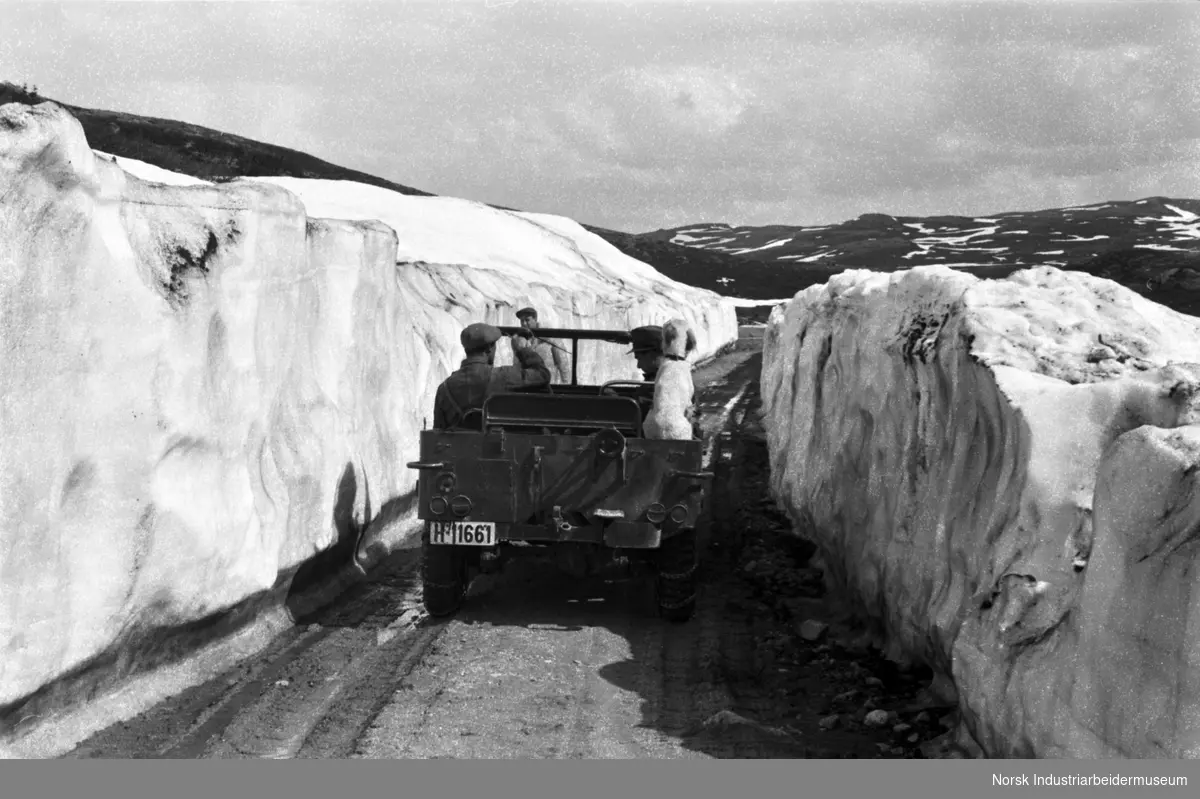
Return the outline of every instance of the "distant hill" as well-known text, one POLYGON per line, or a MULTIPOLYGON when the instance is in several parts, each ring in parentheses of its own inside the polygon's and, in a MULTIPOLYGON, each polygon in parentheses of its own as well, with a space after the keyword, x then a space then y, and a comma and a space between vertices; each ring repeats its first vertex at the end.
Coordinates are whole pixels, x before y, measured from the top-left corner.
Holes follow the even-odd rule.
POLYGON ((751 257, 756 261, 795 265, 836 265, 838 269, 859 268, 890 270, 920 265, 942 264, 969 269, 1047 265, 1069 268, 1114 251, 1142 249, 1176 253, 1200 250, 1200 200, 1152 197, 1144 199, 1024 212, 1007 212, 988 217, 939 216, 917 217, 870 213, 836 225, 739 227, 708 223, 640 234, 639 239, 672 243, 712 252, 751 257))
MULTIPOLYGON (((671 279, 734 297, 765 300, 784 298, 848 268, 894 271, 924 264, 944 264, 985 277, 1002 277, 1025 266, 1050 265, 1079 270, 1116 280, 1158 302, 1200 316, 1200 199, 1151 198, 1027 212, 1005 212, 986 217, 947 216, 913 217, 871 213, 832 226, 732 226, 720 223, 703 223, 636 235, 580 223, 624 253, 649 264, 671 279)), ((356 181, 415 196, 434 196, 425 191, 324 161, 304 153, 183 122, 69 105, 53 99, 80 120, 92 148, 207 180, 220 181, 237 177, 270 175, 356 181)), ((51 99, 0 81, 0 103, 35 103, 51 99)), ((743 321, 764 320, 770 307, 741 310, 743 321)))
MULTIPOLYGON (((748 278, 757 283, 759 271, 768 265, 796 267, 805 276, 797 282, 807 282, 816 268, 831 274, 856 267, 888 272, 922 265, 943 264, 985 277, 1001 277, 1024 267, 1047 265, 1087 272, 1119 281, 1153 299, 1189 313, 1200 313, 1200 302, 1191 295, 1200 285, 1193 285, 1200 269, 1200 199, 1156 197, 1024 212, 1005 212, 986 217, 944 216, 916 217, 869 213, 839 224, 822 226, 733 226, 721 223, 702 223, 635 235, 639 243, 662 242, 754 260, 755 268, 748 278)), ((734 272, 728 290, 739 294, 741 276, 734 272)))
POLYGON ((206 180, 219 181, 242 176, 278 175, 291 177, 348 180, 374 185, 408 195, 432 196, 430 193, 382 179, 369 174, 337 166, 301 152, 183 122, 111 111, 82 108, 28 92, 10 83, 0 82, 0 105, 12 102, 31 104, 49 100, 63 107, 79 120, 93 149, 145 162, 161 168, 206 180))

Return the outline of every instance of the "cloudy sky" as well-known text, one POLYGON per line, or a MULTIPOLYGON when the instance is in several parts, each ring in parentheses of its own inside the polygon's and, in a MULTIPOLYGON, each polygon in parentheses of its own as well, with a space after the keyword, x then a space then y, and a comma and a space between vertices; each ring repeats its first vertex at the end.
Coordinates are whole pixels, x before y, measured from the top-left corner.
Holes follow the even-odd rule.
POLYGON ((955 1, 951 2, 536 2, 529 0, 438 2, 3 3, 0 79, 36 84, 43 94, 71 104, 181 119, 289 147, 428 191, 567 216, 632 233, 699 222, 825 224, 868 212, 981 214, 1159 195, 1200 198, 1200 2, 955 1))

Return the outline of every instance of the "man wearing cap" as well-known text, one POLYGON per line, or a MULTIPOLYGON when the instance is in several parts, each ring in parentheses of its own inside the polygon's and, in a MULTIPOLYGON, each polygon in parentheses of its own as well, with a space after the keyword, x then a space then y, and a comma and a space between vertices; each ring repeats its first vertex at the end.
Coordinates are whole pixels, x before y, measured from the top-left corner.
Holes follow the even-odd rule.
POLYGON ((643 372, 644 378, 647 382, 653 383, 663 360, 663 332, 661 326, 655 325, 637 327, 631 331, 632 349, 628 352, 635 355, 638 368, 643 372))
POLYGON ((650 325, 636 328, 630 331, 632 347, 628 354, 634 354, 637 366, 643 374, 643 379, 649 384, 637 387, 634 393, 641 409, 644 419, 653 406, 654 382, 663 360, 663 336, 661 326, 650 325))
POLYGON ((459 336, 466 355, 459 368, 440 385, 435 396, 433 427, 437 429, 451 429, 458 426, 467 412, 473 409, 481 409, 485 399, 493 394, 525 386, 543 386, 550 382, 550 372, 542 358, 528 343, 533 334, 525 329, 511 342, 514 356, 520 365, 494 367, 496 343, 502 336, 500 329, 485 323, 473 323, 465 328, 459 336))
MULTIPOLYGON (((569 358, 564 347, 557 340, 542 338, 535 334, 530 343, 535 351, 539 354, 547 365, 553 364, 551 371, 551 382, 558 384, 570 383, 571 374, 569 358)), ((532 332, 537 330, 540 325, 537 310, 531 307, 527 307, 517 311, 516 315, 522 327, 532 332)))
MULTIPOLYGON (((659 370, 664 360, 663 331, 661 326, 649 325, 636 328, 630 331, 632 347, 629 353, 635 355, 637 366, 642 372, 647 385, 639 386, 635 392, 635 397, 641 407, 643 420, 648 415, 653 406, 655 388, 654 384, 659 370)), ((693 436, 698 439, 702 438, 698 420, 693 420, 693 436)))

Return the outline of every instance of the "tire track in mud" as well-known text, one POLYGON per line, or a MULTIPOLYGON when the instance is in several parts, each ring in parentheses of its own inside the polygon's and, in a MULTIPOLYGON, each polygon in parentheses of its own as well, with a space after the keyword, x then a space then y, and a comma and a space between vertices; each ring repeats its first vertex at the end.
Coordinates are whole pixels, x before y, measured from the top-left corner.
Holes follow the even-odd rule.
POLYGON ((346 757, 361 733, 394 693, 396 675, 412 668, 445 625, 428 621, 419 607, 418 551, 400 552, 372 582, 354 586, 338 601, 284 635, 263 652, 214 679, 179 694, 135 718, 115 724, 83 741, 65 758, 227 758, 346 757))
POLYGON ((593 759, 597 757, 646 758, 647 751, 621 722, 616 690, 596 674, 597 668, 602 665, 600 656, 604 648, 598 627, 589 630, 587 657, 581 661, 579 672, 579 687, 574 697, 573 716, 569 740, 565 748, 559 748, 568 758, 593 759), (597 741, 610 741, 609 746, 596 746, 597 741))
POLYGON ((715 758, 762 758, 803 756, 803 746, 785 734, 747 724, 732 710, 738 703, 732 687, 739 677, 751 670, 749 654, 753 652, 750 629, 727 612, 725 590, 730 574, 726 554, 740 543, 734 512, 741 496, 742 450, 739 432, 750 406, 757 396, 757 376, 761 366, 761 354, 755 354, 731 374, 730 383, 741 387, 720 409, 710 433, 707 468, 714 472, 714 490, 710 498, 710 517, 700 534, 699 591, 696 614, 690 624, 661 626, 661 700, 653 724, 665 733, 681 737, 689 747, 715 758))

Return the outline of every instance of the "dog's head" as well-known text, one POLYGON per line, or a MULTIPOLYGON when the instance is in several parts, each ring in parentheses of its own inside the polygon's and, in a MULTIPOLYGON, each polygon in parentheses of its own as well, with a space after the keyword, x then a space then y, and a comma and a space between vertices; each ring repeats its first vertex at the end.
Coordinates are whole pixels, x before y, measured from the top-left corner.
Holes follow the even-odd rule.
POLYGON ((695 335, 685 320, 681 319, 672 319, 663 326, 663 349, 664 355, 684 358, 691 354, 697 347, 697 341, 695 335))

